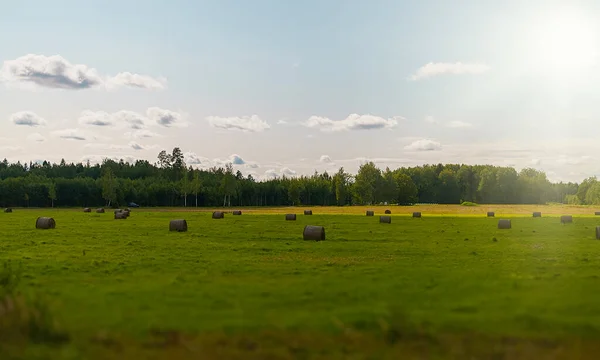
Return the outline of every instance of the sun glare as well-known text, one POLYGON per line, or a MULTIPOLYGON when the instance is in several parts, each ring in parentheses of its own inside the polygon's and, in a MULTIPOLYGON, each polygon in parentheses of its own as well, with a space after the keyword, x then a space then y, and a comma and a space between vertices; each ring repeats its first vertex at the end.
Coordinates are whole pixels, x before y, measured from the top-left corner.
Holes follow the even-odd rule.
POLYGON ((585 14, 574 9, 564 9, 556 9, 550 13, 542 13, 531 22, 531 30, 528 37, 529 48, 536 65, 545 72, 552 72, 556 74, 576 72, 596 64, 598 60, 598 27, 585 14))

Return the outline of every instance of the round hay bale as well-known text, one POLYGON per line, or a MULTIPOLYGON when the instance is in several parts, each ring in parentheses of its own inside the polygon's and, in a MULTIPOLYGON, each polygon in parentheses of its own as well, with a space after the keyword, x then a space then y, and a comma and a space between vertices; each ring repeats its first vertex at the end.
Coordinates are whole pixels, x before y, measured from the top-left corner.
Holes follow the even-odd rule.
POLYGON ((308 225, 304 227, 303 235, 303 239, 306 240, 322 241, 325 240, 325 230, 323 226, 316 226, 308 225))
POLYGON ((421 212, 413 212, 412 217, 415 218, 421 218, 422 215, 421 212))
POLYGON ((124 211, 121 209, 115 209, 114 212, 116 214, 124 211))
POLYGON ((286 214, 285 219, 287 221, 295 221, 296 219, 296 214, 286 214))
POLYGON ((224 212, 220 211, 215 211, 214 213, 213 211, 212 218, 215 219, 223 219, 224 217, 224 212))
POLYGON ((593 214, 597 216, 600 215, 600 211, 598 211, 593 214))
POLYGON ((186 232, 188 229, 187 225, 187 221, 184 219, 177 219, 175 220, 171 220, 169 224, 169 231, 186 232))
POLYGON ((385 223, 390 224, 391 222, 391 216, 380 216, 379 221, 381 223, 385 223))
POLYGON ((560 219, 562 224, 568 223, 572 223, 573 221, 573 219, 571 215, 562 215, 560 219))
POLYGON ((36 228, 39 229, 54 229, 56 225, 55 221, 53 218, 49 217, 38 217, 36 221, 36 228))
POLYGON ((238 216, 242 215, 242 211, 238 210, 236 210, 232 212, 233 215, 238 216))
POLYGON ((5 208, 4 211, 6 213, 11 213, 13 212, 12 208, 5 208))
POLYGON ((127 217, 126 213, 122 212, 116 212, 114 215, 114 219, 127 219, 127 217))
POLYGON ((304 215, 313 215, 312 210, 304 210, 304 215))
POLYGON ((487 212, 487 217, 495 217, 495 213, 493 212, 487 212))
POLYGON ((129 208, 125 208, 124 211, 131 212, 131 209, 129 208))
POLYGON ((507 219, 500 219, 498 222, 498 229, 511 229, 511 220, 507 219))
POLYGON ((596 229, 596 239, 600 240, 600 226, 597 226, 596 229))
POLYGON ((534 218, 538 217, 542 217, 542 216, 541 212, 533 212, 533 216, 534 218))
POLYGON ((96 208, 96 213, 105 213, 105 209, 103 208, 98 208, 97 210, 96 208))
POLYGON ((374 211, 370 210, 367 210, 366 212, 366 216, 374 216, 374 211))
POLYGON ((130 211, 128 210, 124 210, 121 212, 127 216, 125 217, 129 217, 130 215, 130 211))
POLYGON ((83 211, 85 213, 91 213, 91 208, 84 208, 83 211))
POLYGON ((391 214, 392 213, 391 210, 387 209, 386 211, 385 209, 385 214, 391 214))

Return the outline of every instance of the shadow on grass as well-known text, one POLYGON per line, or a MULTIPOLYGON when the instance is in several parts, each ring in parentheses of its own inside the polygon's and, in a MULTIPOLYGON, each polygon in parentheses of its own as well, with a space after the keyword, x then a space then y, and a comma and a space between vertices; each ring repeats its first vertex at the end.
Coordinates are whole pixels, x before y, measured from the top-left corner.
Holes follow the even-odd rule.
POLYGON ((39 297, 29 298, 21 294, 17 290, 21 277, 21 267, 16 268, 9 262, 5 262, 0 270, 0 348, 10 345, 14 346, 32 343, 36 344, 57 345, 67 343, 70 339, 66 332, 60 331, 45 301, 39 297))

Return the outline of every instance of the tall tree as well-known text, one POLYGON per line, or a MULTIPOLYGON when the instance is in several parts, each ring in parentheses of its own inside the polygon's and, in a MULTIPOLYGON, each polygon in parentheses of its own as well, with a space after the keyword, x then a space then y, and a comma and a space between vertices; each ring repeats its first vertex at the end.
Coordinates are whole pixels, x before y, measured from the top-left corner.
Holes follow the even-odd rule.
POLYGON ((49 183, 48 188, 48 196, 51 201, 51 206, 53 209, 54 205, 54 202, 57 198, 56 183, 53 181, 49 183))
POLYGON ((195 207, 198 207, 198 196, 201 191, 202 187, 202 183, 200 179, 200 175, 199 171, 193 171, 193 179, 191 183, 191 191, 192 193, 195 197, 195 207))
POLYGON ((117 182, 112 170, 110 167, 106 167, 103 171, 102 182, 102 196, 106 203, 106 207, 110 207, 112 203, 116 202, 117 196, 116 188, 117 186, 117 182))

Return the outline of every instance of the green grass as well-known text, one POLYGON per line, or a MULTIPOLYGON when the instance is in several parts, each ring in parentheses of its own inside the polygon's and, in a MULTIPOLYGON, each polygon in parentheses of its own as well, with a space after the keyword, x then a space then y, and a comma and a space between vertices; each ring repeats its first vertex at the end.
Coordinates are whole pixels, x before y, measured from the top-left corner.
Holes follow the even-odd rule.
MULTIPOLYGON (((494 343, 509 336, 542 359, 549 347, 533 345, 536 339, 550 339, 563 349, 570 349, 566 358, 576 358, 582 342, 600 340, 600 241, 595 241, 595 228, 600 222, 592 217, 574 217, 574 224, 562 225, 557 217, 514 217, 511 230, 497 230, 498 218, 437 216, 414 219, 407 215, 393 215, 392 224, 378 224, 378 216, 336 215, 298 216, 297 222, 285 221, 282 214, 230 216, 214 221, 207 212, 150 212, 133 210, 128 220, 114 220, 112 212, 87 214, 69 210, 16 210, 11 214, 0 214, 0 261, 23 266, 18 289, 29 299, 44 299, 59 329, 71 335, 67 345, 30 345, 23 356, 41 356, 51 352, 58 358, 88 358, 120 355, 174 358, 190 358, 198 345, 207 357, 270 358, 342 358, 348 348, 394 359, 397 353, 418 357, 422 341, 442 358, 452 358, 451 353, 490 355, 491 347, 471 348, 462 343, 464 339, 476 339, 482 344, 494 343), (170 330, 187 338, 170 347, 164 344, 157 349, 145 346, 153 329, 170 330), (302 229, 307 224, 326 226, 326 242, 302 241, 302 229), (35 230, 36 216, 53 216, 58 224, 55 230, 35 230), (189 229, 188 233, 168 233, 169 219, 187 218, 189 229)), ((15 347, 6 353, 16 356, 15 347)))

